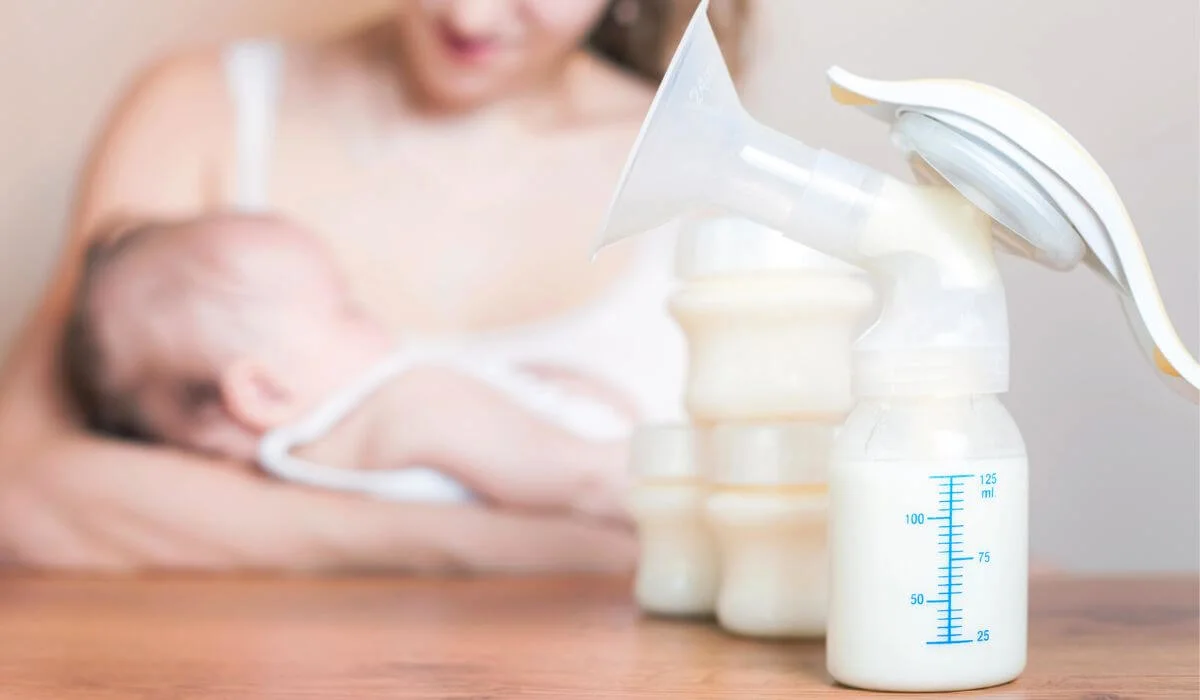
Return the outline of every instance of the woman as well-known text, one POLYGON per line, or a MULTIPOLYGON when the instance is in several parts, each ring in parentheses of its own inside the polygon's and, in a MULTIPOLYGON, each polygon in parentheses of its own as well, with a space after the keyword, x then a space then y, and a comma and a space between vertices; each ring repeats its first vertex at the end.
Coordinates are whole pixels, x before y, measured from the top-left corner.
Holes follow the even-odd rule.
MULTIPOLYGON (((192 456, 90 436, 76 425, 52 361, 82 252, 99 222, 115 216, 183 217, 223 209, 276 209, 324 235, 354 280, 359 299, 395 329, 486 338, 490 351, 624 396, 651 417, 678 399, 673 370, 679 362, 661 306, 667 261, 659 244, 617 250, 592 265, 588 253, 597 223, 661 72, 695 3, 646 0, 427 0, 400 3, 393 17, 321 45, 290 47, 259 41, 175 58, 148 71, 121 101, 96 144, 83 176, 69 241, 49 292, 4 368, 0 397, 0 559, 38 567, 107 569, 200 568, 473 570, 624 569, 634 560, 629 532, 597 523, 469 506, 392 505, 269 482, 192 456)), ((744 0, 713 6, 718 31, 733 40, 745 20, 744 0)))

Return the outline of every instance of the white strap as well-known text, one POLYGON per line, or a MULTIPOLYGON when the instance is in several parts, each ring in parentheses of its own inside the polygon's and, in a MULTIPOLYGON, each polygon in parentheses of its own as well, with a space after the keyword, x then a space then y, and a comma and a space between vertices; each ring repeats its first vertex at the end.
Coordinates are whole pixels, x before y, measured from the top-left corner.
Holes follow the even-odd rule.
POLYGON ((417 361, 418 355, 396 353, 372 369, 299 422, 273 430, 264 436, 259 444, 258 461, 261 468, 281 479, 324 489, 364 494, 389 500, 412 500, 426 502, 461 502, 472 498, 470 492, 457 482, 443 474, 432 469, 416 468, 393 470, 370 470, 338 468, 312 462, 292 455, 291 449, 314 441, 327 433, 351 411, 392 378, 412 367, 417 361))
POLYGON ((235 181, 234 204, 241 211, 261 211, 269 208, 269 188, 270 166, 274 143, 276 115, 283 69, 283 46, 277 42, 265 40, 238 42, 227 49, 224 56, 226 78, 235 112, 235 181))

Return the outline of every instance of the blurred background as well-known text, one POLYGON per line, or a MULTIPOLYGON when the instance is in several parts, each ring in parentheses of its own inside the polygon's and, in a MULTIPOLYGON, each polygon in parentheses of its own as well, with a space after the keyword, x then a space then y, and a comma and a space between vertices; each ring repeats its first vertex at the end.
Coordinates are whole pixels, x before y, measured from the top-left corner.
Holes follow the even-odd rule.
MULTIPOLYGON (((871 78, 964 77, 999 86, 1040 107, 1072 132, 1107 170, 1139 227, 1168 309, 1185 341, 1195 353, 1200 332, 1200 8, 1194 0, 1056 0, 929 0, 895 3, 878 0, 760 0, 745 99, 760 119, 802 139, 901 175, 906 172, 882 125, 830 101, 823 71, 834 63, 871 78)), ((1112 292, 1088 270, 1059 275, 1019 260, 1004 260, 1013 334, 1013 386, 1007 402, 1026 436, 1032 465, 1032 554, 1052 566, 1079 571, 1197 570, 1200 566, 1200 422, 1197 409, 1159 384, 1137 350, 1112 292)), ((334 32, 391 6, 393 0, 104 0, 0 0, 0 154, 0 247, 5 265, 0 281, 0 349, 5 349, 40 290, 63 233, 74 177, 90 137, 121 85, 145 61, 175 47, 257 34, 311 37, 334 32)))

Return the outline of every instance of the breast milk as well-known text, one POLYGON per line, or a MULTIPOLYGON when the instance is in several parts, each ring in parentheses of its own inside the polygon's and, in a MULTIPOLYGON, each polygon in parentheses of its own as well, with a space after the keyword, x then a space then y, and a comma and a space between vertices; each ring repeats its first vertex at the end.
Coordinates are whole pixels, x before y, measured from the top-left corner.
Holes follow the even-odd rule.
POLYGON ((689 367, 685 403, 697 432, 697 460, 705 465, 710 489, 703 509, 718 546, 721 574, 716 613, 721 626, 735 633, 769 637, 822 635, 825 629, 828 565, 825 540, 827 515, 826 472, 832 433, 851 408, 851 346, 873 302, 873 291, 864 273, 744 219, 724 218, 688 222, 680 235, 676 271, 682 282, 669 304, 688 341, 689 367))
POLYGON ((634 482, 630 499, 630 511, 637 526, 641 551, 635 585, 635 595, 640 607, 647 612, 666 615, 699 616, 711 614, 715 604, 719 572, 715 546, 704 518, 704 510, 708 489, 702 470, 695 457, 693 429, 685 425, 652 425, 639 427, 631 439, 631 469, 634 482))
POLYGON ((689 368, 685 402, 691 419, 701 423, 781 419, 810 419, 839 422, 852 406, 850 378, 850 348, 874 299, 871 286, 863 272, 787 239, 778 233, 745 220, 730 218, 695 222, 681 233, 677 257, 677 272, 683 283, 670 300, 670 309, 688 339, 689 368))
POLYGON ((819 423, 785 422, 775 423, 729 424, 716 427, 708 434, 705 447, 712 460, 711 491, 705 511, 717 541, 722 564, 722 577, 717 605, 718 620, 724 628, 735 633, 767 637, 819 637, 825 633, 829 569, 826 530, 828 507, 827 468, 834 427, 819 423))

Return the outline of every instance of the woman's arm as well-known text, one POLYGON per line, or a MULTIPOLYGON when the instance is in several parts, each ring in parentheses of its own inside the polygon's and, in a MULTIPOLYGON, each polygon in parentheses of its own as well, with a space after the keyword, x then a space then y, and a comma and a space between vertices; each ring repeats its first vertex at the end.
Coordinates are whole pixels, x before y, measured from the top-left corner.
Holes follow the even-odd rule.
POLYGON ((571 570, 626 571, 634 562, 635 550, 628 533, 568 519, 539 517, 466 506, 396 505, 268 482, 242 470, 216 468, 212 463, 164 450, 137 447, 75 435, 63 436, 28 455, 17 455, 21 467, 9 471, 0 493, 0 560, 47 569, 79 569, 120 572, 147 569, 328 571, 343 570, 467 571, 517 573, 571 570))
POLYGON ((467 508, 400 506, 345 498, 271 483, 203 459, 95 438, 79 429, 62 392, 55 359, 59 335, 89 232, 106 217, 124 215, 190 215, 220 204, 221 155, 228 150, 231 117, 217 58, 201 56, 167 62, 141 79, 117 108, 94 148, 81 183, 73 224, 48 291, 0 373, 0 550, 7 561, 38 566, 130 570, 166 567, 217 569, 254 568, 297 570, 360 568, 511 570, 626 568, 634 552, 627 533, 591 525, 467 508))
POLYGON ((0 371, 0 439, 26 436, 66 425, 71 410, 63 394, 56 359, 61 330, 79 270, 82 254, 97 226, 110 218, 133 215, 173 217, 198 213, 213 205, 212 181, 217 163, 211 154, 220 153, 229 137, 219 125, 230 122, 227 103, 221 92, 218 64, 210 57, 185 57, 161 64, 137 80, 104 125, 86 161, 77 187, 75 208, 45 295, 27 322, 0 371))

